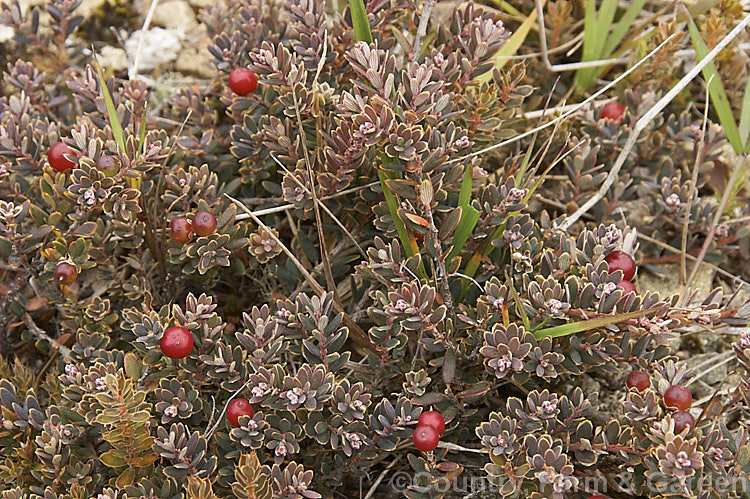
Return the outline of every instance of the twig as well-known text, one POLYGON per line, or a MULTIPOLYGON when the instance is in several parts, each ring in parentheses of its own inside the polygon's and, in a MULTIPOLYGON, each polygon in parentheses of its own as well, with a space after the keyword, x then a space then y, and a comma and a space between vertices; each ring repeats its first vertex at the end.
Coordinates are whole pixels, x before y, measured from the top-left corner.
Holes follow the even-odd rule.
POLYGON ((143 39, 145 36, 145 32, 149 27, 158 2, 158 0, 152 0, 152 2, 141 30, 136 47, 136 51, 132 65, 128 69, 128 76, 131 81, 137 79, 138 75, 138 67, 142 45, 143 39))
POLYGON ((241 392, 249 385, 250 381, 249 380, 246 382, 230 396, 226 402, 213 427, 206 433, 205 438, 207 442, 210 439, 212 435, 218 427, 222 420, 222 418, 226 411, 230 402, 241 392))
MULTIPOLYGON (((354 187, 331 195, 325 196, 319 199, 321 201, 332 199, 344 196, 348 194, 360 191, 379 185, 379 181, 374 181, 362 186, 354 187)), ((250 212, 256 216, 263 216, 286 211, 295 208, 295 204, 287 204, 276 207, 250 212)), ((244 220, 252 217, 247 213, 243 214, 238 214, 235 220, 244 220)))
MULTIPOLYGON (((282 241, 250 210, 244 204, 225 193, 224 195, 238 206, 242 210, 260 227, 266 231, 269 235, 290 259, 308 283, 314 292, 322 296, 326 292, 282 241)), ((359 325, 355 323, 351 317, 335 299, 332 304, 337 313, 342 313, 344 322, 349 329, 352 340, 363 348, 380 356, 384 353, 375 346, 359 325)))
POLYGON ((315 217, 320 248, 321 259, 324 265, 324 274, 328 289, 333 295, 335 301, 339 301, 338 296, 332 274, 325 237, 324 231, 316 189, 315 180, 315 174, 308 149, 300 111, 295 90, 292 90, 295 112, 299 129, 300 138, 303 149, 310 187, 309 192, 312 198, 315 217))
POLYGON ((72 361, 71 353, 70 349, 61 344, 51 337, 35 323, 32 317, 27 313, 25 313, 23 319, 27 328, 36 338, 48 341, 50 345, 57 349, 62 357, 68 362, 72 361))
POLYGON ((386 475, 402 458, 404 454, 400 454, 380 473, 378 477, 372 485, 363 499, 371 499, 375 493, 376 490, 386 475))
POLYGON ((480 449, 468 448, 455 444, 448 442, 442 442, 438 442, 438 448, 444 448, 448 450, 456 451, 461 452, 467 452, 481 454, 488 454, 490 450, 486 449, 480 449))
POLYGON ((694 371, 699 373, 685 383, 684 386, 688 386, 703 377, 710 372, 729 362, 735 358, 735 354, 733 350, 730 350, 705 361, 692 369, 694 371), (711 365, 711 367, 705 370, 701 370, 707 365, 711 365))
POLYGON ((415 36, 414 44, 412 48, 412 60, 417 60, 421 50, 422 41, 426 33, 429 21, 434 5, 434 0, 426 0, 425 5, 421 14, 417 32, 415 36))
POLYGON ((702 128, 702 135, 697 147, 696 155, 691 178, 691 185, 686 205, 681 237, 680 272, 680 288, 679 292, 681 305, 685 307, 685 301, 687 298, 687 276, 686 263, 688 226, 690 222, 693 199, 697 191, 697 185, 699 167, 704 151, 710 99, 710 95, 709 91, 710 81, 706 84, 705 95, 705 104, 702 128))
MULTIPOLYGON (((663 97, 642 117, 638 121, 629 136, 628 140, 598 192, 559 226, 560 230, 566 230, 570 227, 585 213, 601 200, 614 182, 621 168, 634 146, 637 139, 641 132, 654 118, 659 113, 671 102, 673 98, 685 88, 732 40, 742 33, 750 22, 750 14, 749 14, 726 36, 663 97)), ((723 210, 723 208, 716 213, 718 217, 723 210)))

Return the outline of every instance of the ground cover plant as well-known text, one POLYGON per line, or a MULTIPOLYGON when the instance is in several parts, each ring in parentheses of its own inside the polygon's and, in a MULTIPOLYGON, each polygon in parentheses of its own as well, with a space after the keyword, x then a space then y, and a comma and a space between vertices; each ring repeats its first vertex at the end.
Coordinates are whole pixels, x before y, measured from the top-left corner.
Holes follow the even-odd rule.
POLYGON ((0 4, 0 25, 13 33, 5 40, 0 122, 0 498, 58 498, 574 497, 746 497, 750 492, 750 331, 750 273, 748 15, 742 2, 730 0, 666 6, 660 2, 520 1, 489 4, 399 0, 341 3, 318 0, 230 0, 195 9, 208 37, 213 79, 166 90, 158 70, 139 76, 134 60, 121 73, 101 65, 98 56, 111 15, 127 30, 149 22, 148 8, 121 0, 80 15, 81 0, 51 0, 33 7, 14 1, 0 4))

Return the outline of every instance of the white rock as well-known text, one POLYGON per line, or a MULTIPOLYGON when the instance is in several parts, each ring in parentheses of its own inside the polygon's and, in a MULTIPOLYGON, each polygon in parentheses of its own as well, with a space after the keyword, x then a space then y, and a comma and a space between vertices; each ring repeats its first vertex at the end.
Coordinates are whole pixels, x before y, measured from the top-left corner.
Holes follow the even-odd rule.
POLYGON ((162 65, 175 60, 178 56, 182 48, 182 39, 185 37, 182 31, 159 28, 154 28, 146 31, 144 36, 141 30, 135 31, 128 39, 125 43, 125 49, 127 53, 128 60, 131 65, 134 62, 138 48, 138 40, 143 36, 140 49, 140 53, 138 61, 138 70, 153 70, 162 65))
POLYGON ((10 27, 11 26, 0 25, 0 43, 8 41, 12 39, 15 33, 15 32, 14 28, 10 27))
POLYGON ((100 63, 102 67, 112 71, 121 71, 128 68, 128 58, 125 50, 111 46, 103 46, 100 52, 100 63))

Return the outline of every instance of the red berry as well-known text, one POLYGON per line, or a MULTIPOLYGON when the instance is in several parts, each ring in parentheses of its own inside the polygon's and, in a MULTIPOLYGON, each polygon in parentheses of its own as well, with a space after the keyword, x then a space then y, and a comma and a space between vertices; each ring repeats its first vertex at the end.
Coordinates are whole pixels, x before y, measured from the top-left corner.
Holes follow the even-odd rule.
POLYGON ((178 243, 187 243, 191 239, 193 234, 191 221, 184 217, 176 217, 170 221, 169 228, 169 235, 171 240, 178 243))
POLYGON ((624 295, 631 292, 635 292, 637 293, 635 286, 628 280, 622 280, 616 285, 619 287, 623 289, 623 295, 624 295))
POLYGON ((679 385, 671 385, 666 391, 663 398, 666 406, 678 409, 680 411, 685 411, 692 405, 692 393, 686 388, 679 385))
POLYGON ((199 236, 207 236, 211 234, 216 230, 217 224, 217 219, 213 214, 204 210, 200 210, 194 216, 192 222, 192 229, 195 234, 199 236))
POLYGON ((445 423, 444 419, 440 413, 436 411, 425 411, 419 416, 417 426, 427 425, 432 426, 438 433, 441 437, 444 433, 445 427, 445 423))
POLYGON ((241 96, 244 96, 254 92, 257 87, 258 82, 257 77, 254 72, 247 68, 236 68, 229 74, 229 86, 235 93, 241 96))
POLYGON ((69 148, 64 142, 57 142, 48 150, 48 160, 53 169, 59 172, 63 172, 73 168, 77 164, 64 157, 64 155, 75 155, 74 151, 69 148))
POLYGON ((177 326, 169 328, 165 331, 160 341, 160 347, 163 354, 171 358, 180 359, 189 355, 192 350, 194 345, 194 341, 191 333, 184 327, 177 326))
POLYGON ((413 442, 416 448, 425 452, 434 450, 436 448, 439 441, 439 435, 437 429, 429 425, 425 425, 417 426, 413 433, 413 442))
POLYGON ((605 496, 601 495, 597 494, 598 495, 593 495, 588 497, 588 499, 609 499, 605 496))
POLYGON ((675 425, 675 433, 681 433, 685 428, 690 427, 691 429, 695 427, 695 421, 693 417, 689 412, 683 411, 677 411, 672 415, 675 425))
POLYGON ((54 273, 54 279, 61 284, 68 285, 74 282, 78 275, 78 271, 77 267, 73 264, 68 262, 59 262, 56 266, 54 273))
POLYGON ((635 261, 632 256, 624 252, 615 250, 608 254, 605 259, 609 267, 609 273, 612 273, 618 270, 622 270, 624 274, 623 279, 629 281, 634 277, 636 270, 636 266, 635 261))
POLYGON ((238 418, 243 415, 246 415, 251 417, 254 415, 254 411, 248 400, 239 398, 235 398, 229 403, 226 412, 226 417, 232 426, 239 427, 239 422, 238 418))
POLYGON ((643 371, 639 370, 632 370, 628 375, 626 379, 626 386, 630 389, 635 388, 641 392, 647 389, 650 385, 650 378, 649 374, 643 371))
POLYGON ((602 109, 600 115, 600 119, 607 118, 616 121, 620 119, 624 115, 625 107, 621 104, 617 102, 611 102, 604 105, 602 109))

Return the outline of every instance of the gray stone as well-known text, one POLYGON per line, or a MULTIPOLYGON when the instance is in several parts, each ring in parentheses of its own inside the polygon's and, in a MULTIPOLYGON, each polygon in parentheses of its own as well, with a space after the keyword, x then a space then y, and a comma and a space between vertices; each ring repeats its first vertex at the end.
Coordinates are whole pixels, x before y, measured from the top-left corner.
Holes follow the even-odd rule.
POLYGON ((711 386, 719 383, 725 380, 728 374, 727 362, 715 368, 713 367, 723 362, 725 355, 713 352, 709 353, 694 355, 690 356, 685 362, 687 368, 693 370, 693 376, 699 376, 699 380, 707 385, 711 386))

